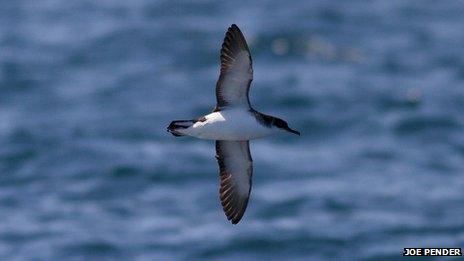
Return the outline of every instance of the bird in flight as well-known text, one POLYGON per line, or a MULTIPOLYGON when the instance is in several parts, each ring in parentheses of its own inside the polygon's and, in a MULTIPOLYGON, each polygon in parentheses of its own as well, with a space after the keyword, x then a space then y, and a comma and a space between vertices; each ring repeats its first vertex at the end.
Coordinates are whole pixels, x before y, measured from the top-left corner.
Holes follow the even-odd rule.
POLYGON ((253 76, 252 61, 250 51, 244 36, 236 25, 232 24, 228 29, 223 42, 220 55, 221 68, 219 78, 216 85, 216 95, 217 103, 212 113, 193 120, 180 120, 172 121, 167 128, 168 132, 177 137, 182 136, 190 136, 202 139, 215 140, 216 146, 216 157, 219 166, 220 182, 219 194, 224 213, 232 224, 237 224, 243 216, 247 206, 251 190, 253 166, 249 146, 249 140, 264 137, 275 133, 284 132, 300 135, 298 131, 291 129, 285 121, 279 118, 264 114, 257 111, 251 106, 249 99, 249 91, 253 76))

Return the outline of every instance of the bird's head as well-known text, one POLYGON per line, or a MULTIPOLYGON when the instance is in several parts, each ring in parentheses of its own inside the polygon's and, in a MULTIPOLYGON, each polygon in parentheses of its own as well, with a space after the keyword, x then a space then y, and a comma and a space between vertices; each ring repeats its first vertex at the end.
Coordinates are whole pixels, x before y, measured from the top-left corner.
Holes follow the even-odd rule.
POLYGON ((292 129, 289 127, 287 122, 279 118, 274 117, 273 121, 272 122, 272 126, 275 128, 288 132, 295 134, 300 136, 300 132, 292 129))

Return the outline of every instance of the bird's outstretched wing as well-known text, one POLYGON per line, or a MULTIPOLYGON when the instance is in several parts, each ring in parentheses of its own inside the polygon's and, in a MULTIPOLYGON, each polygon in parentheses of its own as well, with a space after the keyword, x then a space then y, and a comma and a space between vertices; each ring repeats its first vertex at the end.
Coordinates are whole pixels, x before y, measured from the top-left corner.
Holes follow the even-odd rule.
POLYGON ((249 91, 251 82, 253 78, 252 59, 246 40, 239 28, 234 23, 228 30, 225 36, 220 55, 221 64, 220 75, 216 85, 216 91, 217 105, 214 111, 218 111, 226 107, 250 107, 249 98, 249 91))
POLYGON ((241 219, 246 209, 250 194, 252 183, 252 159, 250 153, 248 141, 224 141, 216 140, 216 157, 218 161, 220 174, 220 189, 219 191, 221 203, 226 216, 233 224, 237 224, 241 219))

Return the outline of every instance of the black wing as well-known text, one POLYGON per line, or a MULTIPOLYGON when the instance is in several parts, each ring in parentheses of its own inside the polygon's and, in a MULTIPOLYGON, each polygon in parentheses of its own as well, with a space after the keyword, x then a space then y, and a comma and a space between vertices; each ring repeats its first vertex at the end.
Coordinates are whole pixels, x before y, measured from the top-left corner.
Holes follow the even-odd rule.
POLYGON ((252 160, 249 148, 249 141, 222 141, 216 140, 216 157, 218 161, 220 173, 220 189, 219 191, 221 203, 226 216, 233 224, 237 224, 241 219, 246 209, 251 191, 252 181, 252 160))
POLYGON ((253 78, 252 59, 246 40, 239 28, 234 23, 228 30, 225 36, 221 51, 221 66, 220 75, 216 87, 216 92, 217 102, 216 111, 228 106, 236 107, 237 106, 245 106, 250 107, 249 98, 249 91, 251 82, 253 78))

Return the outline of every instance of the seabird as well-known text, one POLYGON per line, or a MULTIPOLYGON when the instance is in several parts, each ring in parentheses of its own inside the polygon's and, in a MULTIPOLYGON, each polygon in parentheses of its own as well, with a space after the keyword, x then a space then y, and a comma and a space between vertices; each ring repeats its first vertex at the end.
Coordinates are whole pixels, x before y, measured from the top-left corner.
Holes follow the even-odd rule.
POLYGON ((284 132, 300 135, 298 131, 291 129, 285 121, 279 118, 264 114, 257 111, 251 106, 249 99, 249 91, 253 76, 252 61, 250 51, 244 36, 236 25, 232 24, 228 29, 223 42, 220 55, 221 66, 219 78, 216 85, 216 94, 217 104, 212 113, 193 120, 180 120, 172 121, 167 128, 168 132, 177 137, 182 136, 190 136, 202 139, 216 140, 216 157, 219 166, 220 180, 219 194, 221 203, 227 219, 233 224, 237 224, 242 218, 247 206, 251 190, 253 166, 249 146, 249 140, 264 137, 275 133, 284 132))

